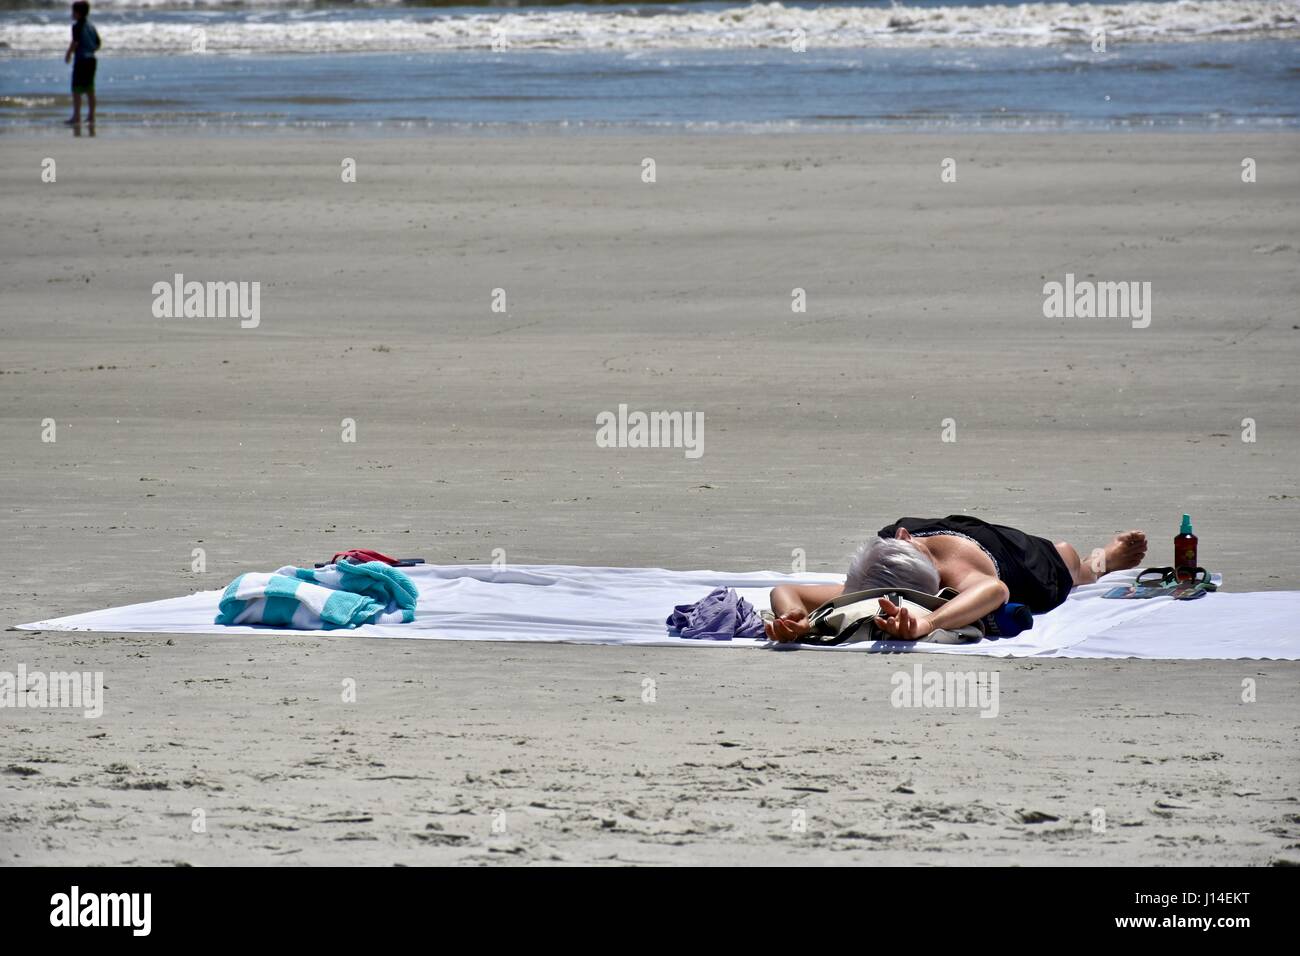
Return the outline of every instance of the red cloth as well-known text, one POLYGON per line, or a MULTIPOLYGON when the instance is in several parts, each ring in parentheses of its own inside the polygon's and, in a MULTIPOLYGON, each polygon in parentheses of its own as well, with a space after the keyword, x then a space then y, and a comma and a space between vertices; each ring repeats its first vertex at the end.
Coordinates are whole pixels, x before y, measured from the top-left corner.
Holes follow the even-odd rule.
POLYGON ((333 555, 330 563, 337 563, 342 559, 348 559, 357 563, 364 563, 372 561, 379 561, 392 566, 398 565, 399 560, 376 551, 363 549, 353 549, 333 555))

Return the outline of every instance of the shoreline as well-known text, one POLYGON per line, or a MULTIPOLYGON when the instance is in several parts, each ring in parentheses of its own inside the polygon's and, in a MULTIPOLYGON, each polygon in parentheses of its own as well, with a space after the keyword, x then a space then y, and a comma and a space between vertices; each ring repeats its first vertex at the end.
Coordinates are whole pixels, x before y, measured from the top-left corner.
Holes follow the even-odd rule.
MULTIPOLYGON (((1025 126, 998 128, 964 125, 921 127, 906 124, 850 127, 768 124, 749 129, 717 129, 665 124, 661 126, 624 124, 562 126, 518 123, 503 124, 499 127, 431 124, 419 125, 382 121, 374 123, 265 124, 199 123, 169 124, 114 123, 110 118, 96 123, 96 137, 104 130, 136 141, 150 137, 182 139, 224 138, 231 139, 281 138, 297 142, 313 139, 384 140, 420 139, 437 136, 464 142, 479 139, 494 141, 517 139, 526 140, 637 139, 740 140, 765 138, 812 141, 836 138, 950 138, 954 139, 1060 137, 1069 139, 1142 137, 1300 137, 1300 125, 1261 125, 1244 123, 1234 126, 1162 125, 1158 126, 1054 127, 1025 126)), ((75 135, 72 127, 62 123, 52 124, 0 125, 0 139, 23 140, 75 135)), ((84 134, 90 124, 83 121, 81 127, 84 134)))
MULTIPOLYGON (((601 135, 605 132, 691 136, 718 132, 820 134, 1021 132, 1052 133, 1150 131, 1233 132, 1300 128, 1291 90, 1295 42, 1257 41, 1130 44, 1102 56, 1065 47, 980 49, 957 52, 882 50, 840 52, 815 48, 801 54, 763 49, 670 50, 647 56, 600 50, 566 53, 466 51, 443 54, 305 54, 104 56, 98 79, 101 115, 127 127, 151 123, 150 129, 228 127, 240 135, 269 131, 358 132, 364 135, 601 135)), ((0 61, 14 94, 0 98, 0 122, 57 126, 67 115, 66 70, 51 59, 0 61)))

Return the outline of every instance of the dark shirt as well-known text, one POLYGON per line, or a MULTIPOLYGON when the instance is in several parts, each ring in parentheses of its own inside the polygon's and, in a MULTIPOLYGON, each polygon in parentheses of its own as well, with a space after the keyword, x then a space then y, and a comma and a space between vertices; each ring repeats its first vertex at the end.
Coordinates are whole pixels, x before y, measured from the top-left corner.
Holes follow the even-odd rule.
POLYGON ((100 41, 96 29, 88 19, 72 23, 72 41, 75 46, 74 58, 77 62, 95 58, 96 52, 100 45, 100 41))

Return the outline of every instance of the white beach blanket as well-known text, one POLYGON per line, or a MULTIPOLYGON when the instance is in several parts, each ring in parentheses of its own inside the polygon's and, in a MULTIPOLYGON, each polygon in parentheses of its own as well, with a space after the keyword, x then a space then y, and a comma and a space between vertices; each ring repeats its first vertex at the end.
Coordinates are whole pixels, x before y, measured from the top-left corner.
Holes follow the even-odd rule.
MULTIPOLYGON (((27 630, 217 634, 318 634, 342 639, 379 638, 550 642, 702 647, 777 647, 761 640, 697 641, 669 636, 664 621, 675 605, 701 600, 716 586, 732 586, 758 609, 767 609, 769 588, 785 583, 843 583, 842 575, 759 572, 670 571, 661 569, 516 566, 500 569, 485 565, 427 566, 402 569, 420 589, 413 623, 364 625, 350 631, 310 631, 213 624, 222 591, 207 591, 173 599, 105 609, 22 625, 27 630)), ((1196 601, 1101 599, 1103 591, 1133 579, 1134 572, 1118 572, 1091 586, 1076 588, 1063 606, 1036 618, 1033 629, 1012 638, 988 639, 972 645, 937 645, 890 641, 826 648, 796 647, 817 653, 914 652, 1025 657, 1300 660, 1300 592, 1211 593, 1196 601)))

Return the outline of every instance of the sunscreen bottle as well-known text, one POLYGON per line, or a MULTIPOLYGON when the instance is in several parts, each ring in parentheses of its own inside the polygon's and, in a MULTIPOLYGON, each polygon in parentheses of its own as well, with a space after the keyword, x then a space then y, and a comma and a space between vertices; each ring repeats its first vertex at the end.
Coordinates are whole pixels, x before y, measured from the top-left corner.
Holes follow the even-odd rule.
POLYGON ((1184 513, 1179 533, 1174 540, 1174 566, 1180 578, 1185 574, 1189 577, 1198 564, 1198 538, 1193 532, 1190 515, 1184 513))

